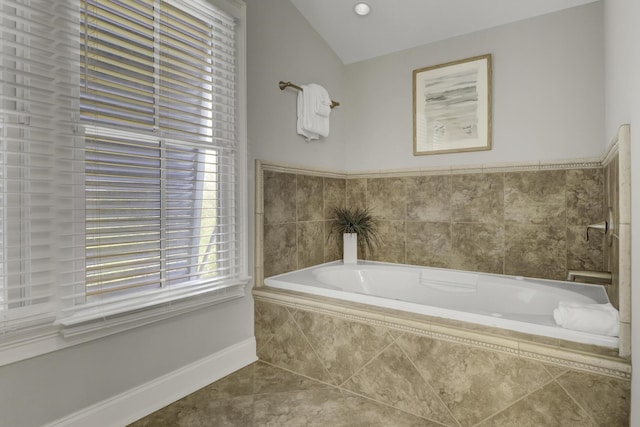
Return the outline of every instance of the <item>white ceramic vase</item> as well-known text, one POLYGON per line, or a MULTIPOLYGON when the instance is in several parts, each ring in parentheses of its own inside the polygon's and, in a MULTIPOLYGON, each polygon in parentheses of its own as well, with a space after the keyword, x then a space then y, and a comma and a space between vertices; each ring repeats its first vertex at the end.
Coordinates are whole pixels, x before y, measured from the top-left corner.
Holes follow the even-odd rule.
POLYGON ((343 233, 343 262, 345 265, 350 264, 357 264, 357 233, 343 233))

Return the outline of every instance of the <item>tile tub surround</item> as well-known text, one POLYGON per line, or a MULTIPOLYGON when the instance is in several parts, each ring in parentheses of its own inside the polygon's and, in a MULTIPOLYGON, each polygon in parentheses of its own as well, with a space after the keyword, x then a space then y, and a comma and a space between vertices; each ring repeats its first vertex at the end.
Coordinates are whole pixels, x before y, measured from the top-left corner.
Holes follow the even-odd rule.
POLYGON ((631 355, 630 154, 629 125, 622 125, 601 159, 567 162, 484 165, 476 167, 450 167, 437 169, 392 171, 352 174, 309 169, 256 161, 255 224, 255 284, 260 288, 265 277, 339 259, 340 247, 327 241, 331 208, 335 206, 361 207, 370 206, 379 217, 384 246, 367 258, 381 261, 556 279, 564 279, 568 270, 604 270, 613 272, 613 284, 607 288, 610 298, 620 311, 621 325, 619 355, 626 358, 631 355), (613 209, 613 237, 611 247, 600 232, 592 231, 589 243, 584 238, 586 225, 603 220, 609 206, 613 209))
POLYGON ((549 167, 522 167, 517 170, 494 168, 479 172, 455 171, 407 172, 394 176, 389 173, 359 176, 292 169, 273 165, 262 165, 261 187, 264 194, 256 199, 257 224, 264 224, 256 257, 262 261, 260 278, 291 271, 338 259, 340 255, 340 246, 330 244, 326 239, 331 219, 330 213, 333 206, 361 207, 368 206, 379 220, 379 230, 384 244, 368 258, 379 261, 563 280, 569 270, 603 270, 605 266, 604 239, 599 231, 592 231, 590 241, 584 240, 585 226, 604 219, 605 169, 596 162, 549 167))
POLYGON ((266 289, 256 289, 256 340, 259 360, 335 387, 347 395, 354 395, 380 403, 432 423, 449 426, 530 425, 561 426, 569 425, 628 426, 630 400, 630 368, 623 360, 610 355, 587 356, 581 351, 555 349, 555 355, 545 355, 545 344, 526 342, 518 333, 488 338, 486 332, 464 330, 450 322, 425 324, 418 322, 416 316, 400 319, 388 310, 366 315, 355 306, 333 307, 329 304, 266 289))
POLYGON ((576 360, 582 357, 582 362, 571 361, 557 349, 554 356, 546 356, 533 350, 547 345, 523 341, 513 335, 495 336, 488 341, 486 332, 479 334, 450 325, 433 323, 421 330, 416 316, 400 319, 389 312, 380 312, 368 318, 356 307, 331 309, 330 305, 292 297, 285 292, 256 289, 256 337, 258 356, 261 361, 330 385, 344 392, 383 404, 439 425, 454 426, 534 425, 557 426, 574 425, 597 426, 627 426, 630 406, 630 367, 613 355, 586 358, 581 352, 575 352, 576 360), (483 336, 484 342, 474 339, 483 336))

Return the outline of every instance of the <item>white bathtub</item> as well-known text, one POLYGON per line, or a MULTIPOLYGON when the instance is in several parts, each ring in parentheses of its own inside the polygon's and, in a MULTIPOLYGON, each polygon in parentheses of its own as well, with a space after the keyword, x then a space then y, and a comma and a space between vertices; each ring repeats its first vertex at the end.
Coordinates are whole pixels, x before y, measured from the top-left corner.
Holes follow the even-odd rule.
POLYGON ((617 348, 620 340, 616 337, 604 336, 566 329, 556 325, 552 313, 561 300, 583 303, 605 303, 609 302, 604 286, 538 279, 385 263, 359 261, 357 265, 345 265, 338 261, 266 278, 264 282, 266 286, 302 292, 409 312, 462 321, 577 342, 617 348))

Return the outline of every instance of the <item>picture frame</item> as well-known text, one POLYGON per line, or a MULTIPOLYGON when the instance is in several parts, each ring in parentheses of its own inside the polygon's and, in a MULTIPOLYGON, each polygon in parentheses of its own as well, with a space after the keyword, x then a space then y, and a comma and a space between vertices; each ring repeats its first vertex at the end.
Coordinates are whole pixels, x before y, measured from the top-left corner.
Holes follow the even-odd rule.
POLYGON ((414 70, 413 75, 414 155, 425 155, 486 150, 490 150, 492 145, 491 138, 491 81, 492 77, 491 54, 488 54, 414 70))

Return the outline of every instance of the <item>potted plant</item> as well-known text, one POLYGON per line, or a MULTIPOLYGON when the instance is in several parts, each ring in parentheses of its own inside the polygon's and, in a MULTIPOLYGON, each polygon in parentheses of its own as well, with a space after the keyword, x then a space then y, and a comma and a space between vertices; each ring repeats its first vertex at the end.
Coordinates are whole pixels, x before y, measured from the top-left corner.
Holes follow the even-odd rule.
POLYGON ((329 232, 329 237, 337 241, 341 235, 343 239, 343 260, 345 264, 353 264, 357 263, 357 250, 359 246, 364 256, 368 250, 369 254, 380 244, 380 237, 377 228, 377 222, 369 208, 354 208, 334 207, 332 211, 333 219, 329 232))

